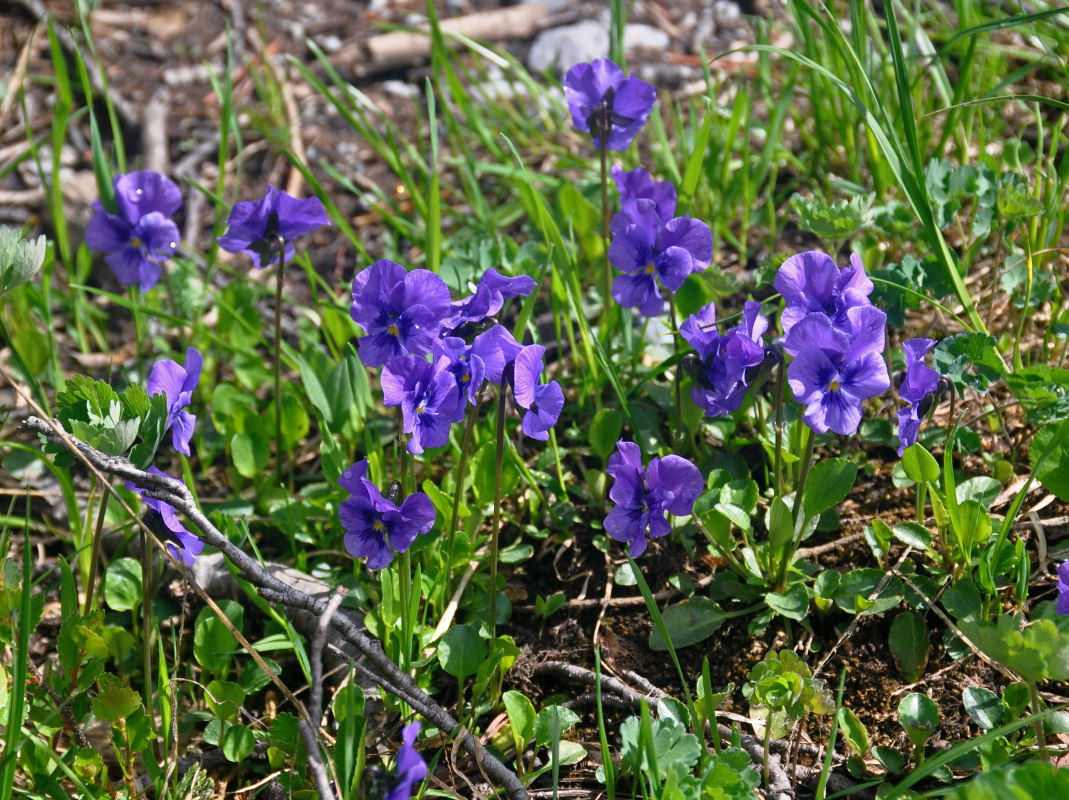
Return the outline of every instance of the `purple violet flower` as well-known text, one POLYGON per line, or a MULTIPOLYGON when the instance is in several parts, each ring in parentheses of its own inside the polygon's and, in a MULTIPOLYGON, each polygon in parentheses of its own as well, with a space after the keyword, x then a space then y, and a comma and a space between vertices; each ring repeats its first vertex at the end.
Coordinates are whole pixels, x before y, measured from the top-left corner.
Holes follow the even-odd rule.
POLYGON ((501 384, 504 377, 506 365, 514 360, 523 348, 506 328, 500 325, 495 325, 488 330, 475 337, 471 350, 473 357, 478 357, 484 365, 486 380, 496 384, 501 384))
POLYGON ((614 237, 609 249, 609 258, 614 267, 624 274, 617 276, 613 282, 612 296, 623 307, 637 307, 644 316, 656 316, 664 312, 664 303, 658 289, 658 282, 674 294, 690 274, 701 272, 709 266, 712 255, 712 237, 710 229, 704 222, 686 217, 677 217, 666 222, 659 218, 656 205, 652 200, 640 199, 625 204, 613 219, 611 226, 614 237))
POLYGON ((321 201, 316 197, 299 200, 269 184, 265 197, 260 200, 239 202, 234 205, 227 220, 228 230, 223 236, 217 237, 218 244, 225 250, 232 253, 245 253, 249 255, 255 268, 264 268, 278 260, 278 241, 280 237, 284 242, 284 254, 287 261, 293 258, 295 250, 292 239, 315 230, 322 226, 331 224, 321 201))
POLYGON ((1059 566, 1058 573, 1059 579, 1057 585, 1058 596, 1055 607, 1057 613, 1064 615, 1069 614, 1069 561, 1065 561, 1059 566))
POLYGON ((385 407, 401 406, 404 432, 409 435, 407 451, 414 454, 422 454, 424 449, 443 446, 448 442, 451 423, 463 420, 464 406, 458 399, 460 395, 455 377, 449 369, 449 358, 444 356, 429 364, 422 356, 410 355, 393 358, 382 370, 381 379, 385 407))
POLYGON ((899 397, 906 402, 907 406, 898 410, 900 444, 897 455, 902 456, 904 450, 916 442, 921 421, 931 407, 932 401, 939 388, 941 374, 925 364, 925 355, 937 344, 936 340, 925 338, 915 338, 903 342, 905 357, 905 370, 898 388, 899 397))
POLYGON ((403 744, 398 753, 396 762, 397 779, 384 800, 410 800, 414 787, 426 780, 428 772, 426 763, 414 746, 418 734, 421 726, 420 722, 412 722, 405 726, 402 731, 403 744))
POLYGON ((514 397, 517 405, 526 410, 521 425, 524 434, 534 439, 545 441, 549 438, 548 432, 556 423, 564 404, 563 390, 555 380, 547 384, 538 384, 538 378, 544 370, 543 357, 546 349, 540 345, 530 345, 522 348, 515 358, 513 372, 514 397))
POLYGON ((652 85, 635 77, 626 78, 621 68, 609 59, 598 59, 592 62, 576 64, 567 73, 563 82, 564 91, 575 126, 578 130, 591 133, 595 149, 625 150, 645 123, 656 101, 656 91, 652 85))
POLYGON ((502 275, 493 268, 489 268, 483 273, 473 294, 464 300, 452 303, 449 316, 442 324, 442 329, 452 331, 467 323, 477 323, 495 315, 500 311, 507 299, 530 295, 537 287, 535 280, 525 275, 510 277, 502 275))
POLYGON ((381 569, 391 564, 395 553, 405 553, 419 535, 428 532, 433 526, 435 519, 434 506, 425 493, 415 493, 404 499, 400 507, 385 497, 367 477, 368 463, 366 457, 345 470, 338 483, 353 495, 341 503, 339 517, 345 531, 344 542, 347 551, 355 558, 367 558, 368 569, 381 569))
POLYGON ((447 370, 454 375, 458 391, 456 416, 463 417, 467 403, 476 404, 479 392, 485 380, 485 367, 482 360, 461 337, 445 337, 434 342, 432 353, 432 361, 437 364, 444 356, 448 361, 447 370))
POLYGON ((198 384, 202 368, 202 358, 198 351, 191 347, 187 351, 185 368, 172 360, 161 360, 154 364, 149 376, 146 389, 149 397, 162 393, 167 398, 168 412, 168 427, 172 427, 172 439, 174 448, 186 456, 190 455, 189 443, 193 435, 196 416, 184 409, 191 404, 193 390, 198 384))
POLYGON ((350 315, 368 334, 359 340, 359 355, 365 366, 380 367, 396 357, 412 354, 421 356, 429 354, 450 309, 449 289, 441 278, 428 270, 418 269, 410 272, 401 265, 382 258, 360 272, 353 278, 350 315))
POLYGON ((640 199, 652 200, 655 204, 659 218, 666 222, 674 217, 677 203, 677 192, 675 186, 669 181, 654 182, 648 171, 641 167, 628 172, 617 165, 611 169, 611 175, 619 191, 621 205, 640 199))
POLYGON ((861 405, 863 400, 877 395, 889 388, 890 382, 883 357, 885 313, 871 305, 852 307, 846 312, 851 331, 845 332, 833 326, 831 319, 823 313, 811 313, 792 326, 783 343, 784 350, 795 357, 788 368, 788 381, 796 400, 804 405, 803 419, 817 434, 831 430, 841 435, 853 435, 861 421, 861 405))
POLYGON ((610 456, 606 472, 615 479, 608 496, 617 504, 605 519, 604 526, 610 537, 618 541, 629 543, 629 556, 638 557, 645 551, 647 544, 646 531, 652 537, 666 536, 671 530, 665 514, 670 513, 677 516, 692 514, 694 502, 703 489, 703 479, 698 469, 683 457, 672 455, 653 459, 644 471, 642 466, 640 449, 637 444, 620 440, 617 445, 617 452, 610 456))
POLYGON ((696 384, 692 392, 692 400, 711 417, 724 416, 739 409, 748 390, 755 370, 765 361, 766 353, 761 339, 769 327, 767 318, 760 313, 761 303, 749 300, 744 306, 743 320, 726 334, 718 334, 715 325, 715 307, 711 303, 681 324, 680 333, 697 352, 696 363, 690 368, 686 359, 684 365, 692 374, 696 384))
MULTIPOLYGON (((157 515, 162 525, 156 525, 151 517, 146 516, 146 522, 155 533, 165 540, 165 545, 174 558, 182 561, 188 566, 192 566, 196 557, 203 551, 204 543, 200 538, 185 528, 179 520, 175 508, 164 501, 144 496, 143 489, 127 480, 124 487, 138 494, 149 509, 157 515)), ((148 473, 175 479, 154 466, 148 468, 148 473)))
POLYGON ((109 213, 98 199, 93 202, 94 213, 85 229, 86 246, 93 251, 107 253, 105 260, 122 286, 138 285, 141 291, 147 291, 158 282, 162 274, 161 262, 170 259, 176 251, 179 234, 177 226, 169 217, 182 205, 181 192, 175 183, 162 174, 147 169, 114 176, 113 184, 118 215, 109 213))
POLYGON ((788 334, 792 327, 809 313, 818 312, 826 314, 837 329, 849 330, 846 312, 854 306, 870 304, 869 297, 874 287, 864 270, 860 257, 851 253, 851 266, 841 270, 830 256, 820 251, 808 251, 788 257, 780 267, 774 280, 774 287, 786 302, 780 321, 784 335, 788 334))

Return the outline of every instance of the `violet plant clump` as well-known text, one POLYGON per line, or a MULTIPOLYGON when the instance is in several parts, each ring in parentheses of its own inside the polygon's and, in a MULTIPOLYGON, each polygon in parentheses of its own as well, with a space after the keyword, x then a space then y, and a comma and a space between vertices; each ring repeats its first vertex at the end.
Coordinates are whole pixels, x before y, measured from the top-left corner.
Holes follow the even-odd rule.
POLYGON ((90 250, 105 253, 105 262, 112 270, 120 284, 124 286, 137 285, 141 291, 148 291, 161 279, 164 262, 174 256, 180 236, 177 225, 170 217, 182 206, 181 192, 175 183, 161 174, 148 169, 114 176, 113 184, 116 214, 106 210, 99 199, 92 202, 94 212, 85 229, 86 245, 90 250))
POLYGON ((176 361, 168 359, 156 362, 151 370, 147 383, 147 391, 149 395, 164 394, 167 400, 168 412, 167 424, 172 430, 172 441, 176 450, 186 456, 190 455, 190 442, 194 432, 196 417, 186 409, 192 401, 192 394, 200 379, 203 361, 199 352, 190 346, 187 350, 185 365, 179 365, 176 361))

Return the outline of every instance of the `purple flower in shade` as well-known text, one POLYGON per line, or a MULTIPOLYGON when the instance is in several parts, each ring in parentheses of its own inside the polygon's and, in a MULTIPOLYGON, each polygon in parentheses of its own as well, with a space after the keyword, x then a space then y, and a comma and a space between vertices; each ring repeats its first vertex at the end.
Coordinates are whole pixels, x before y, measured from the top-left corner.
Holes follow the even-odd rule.
POLYGON ((187 349, 185 368, 172 360, 161 360, 154 364, 147 382, 147 393, 151 396, 162 394, 166 397, 168 408, 168 427, 172 427, 172 438, 175 449, 187 456, 190 455, 189 443, 193 434, 196 417, 185 408, 191 404, 193 390, 198 384, 202 367, 202 358, 198 351, 191 347, 187 349))
POLYGON ((1069 560, 1059 565, 1058 574, 1059 579, 1057 585, 1058 596, 1055 607, 1057 613, 1064 615, 1069 613, 1069 560))
POLYGON ((936 340, 924 338, 914 338, 904 342, 905 366, 898 389, 899 397, 909 404, 898 411, 900 445, 898 451, 900 457, 904 450, 916 442, 921 420, 927 413, 940 386, 940 373, 925 364, 924 356, 936 345, 936 340))
POLYGON ((669 181, 654 182, 647 171, 640 167, 628 172, 617 165, 611 169, 611 174, 620 194, 621 205, 640 199, 652 200, 656 206, 658 215, 663 222, 674 218, 677 202, 677 192, 675 186, 669 181))
POLYGON ((560 385, 555 381, 545 384, 539 384, 538 379, 544 369, 543 359, 545 348, 540 345, 530 345, 523 348, 515 357, 513 372, 514 397, 517 405, 526 410, 521 425, 523 433, 534 439, 545 441, 549 438, 548 433, 557 421, 564 404, 564 396, 560 385))
POLYGON ((854 434, 860 422, 862 400, 879 394, 889 388, 890 382, 883 357, 885 313, 871 305, 851 307, 847 312, 849 333, 836 328, 829 317, 821 313, 811 313, 792 326, 783 343, 784 350, 795 356, 788 369, 788 381, 796 400, 804 405, 803 419, 817 434, 831 430, 841 435, 854 434))
POLYGON ((689 275, 707 269, 712 258, 712 234, 705 222, 680 216, 663 223, 658 214, 654 200, 640 199, 626 204, 614 218, 611 226, 614 237, 609 249, 609 258, 614 267, 623 273, 615 278, 611 295, 623 307, 637 307, 644 316, 657 316, 663 312, 664 304, 658 289, 658 283, 675 294, 689 275))
POLYGON ((609 496, 616 504, 604 521, 605 530, 615 540, 629 543, 629 555, 639 557, 647 547, 646 531, 652 537, 665 536, 671 531, 665 513, 678 516, 691 514, 695 500, 703 489, 703 479, 698 469, 683 457, 672 455, 653 459, 647 468, 643 470, 640 450, 637 444, 620 440, 617 445, 617 452, 610 456, 606 472, 615 480, 609 496))
POLYGON ((444 356, 429 364, 422 356, 410 355, 395 358, 385 365, 381 377, 385 406, 401 406, 404 432, 409 435, 407 451, 414 454, 422 454, 424 449, 444 446, 449 440, 450 424, 463 420, 464 404, 458 401, 460 394, 455 377, 449 369, 449 358, 444 356))
POLYGON ((828 316, 836 328, 849 330, 846 312, 854 306, 870 304, 869 297, 874 287, 864 270, 860 257, 851 253, 851 266, 840 270, 831 257, 821 251, 808 251, 788 257, 780 267, 774 280, 774 287, 786 302, 780 321, 784 335, 788 334, 792 327, 809 313, 819 312, 828 316))
POLYGON ((495 268, 489 268, 483 273, 473 294, 464 300, 451 303, 450 315, 442 323, 443 330, 453 331, 466 323, 477 323, 495 315, 500 311, 506 300, 521 296, 528 296, 537 288, 537 284, 533 278, 525 275, 513 277, 502 276, 495 268))
POLYGON ((476 404, 480 389, 485 379, 485 367, 481 358, 472 352, 472 347, 468 346, 464 340, 458 337, 445 337, 434 342, 432 353, 432 361, 438 364, 443 357, 448 361, 447 370, 454 376, 458 391, 456 416, 463 417, 466 403, 476 404))
POLYGON ((355 558, 367 558, 368 569, 380 569, 392 563, 394 554, 406 552, 418 535, 428 532, 433 526, 436 517, 433 505, 425 493, 415 493, 406 498, 399 507, 392 501, 384 497, 375 485, 367 478, 368 463, 366 457, 345 470, 338 483, 353 495, 340 505, 339 517, 345 531, 344 542, 347 551, 355 558))
POLYGON ((234 205, 227 220, 228 230, 224 235, 217 238, 219 245, 228 252, 249 254, 255 268, 264 268, 278 260, 279 239, 284 240, 284 253, 286 260, 292 260, 295 250, 291 240, 299 236, 314 231, 323 225, 331 225, 322 203, 317 196, 299 200, 269 184, 266 196, 260 200, 239 202, 234 205))
POLYGON ((711 303, 684 322, 680 329, 681 334, 698 353, 684 360, 683 365, 692 375, 696 384, 692 392, 692 400, 711 417, 723 416, 738 410, 749 388, 756 369, 765 361, 766 352, 761 340, 768 327, 768 320, 760 313, 761 303, 749 301, 744 306, 743 321, 725 334, 718 334, 715 325, 715 308, 711 303))
POLYGON ((621 68, 609 59, 598 59, 592 62, 576 64, 566 74, 563 84, 565 94, 575 127, 580 131, 589 132, 597 149, 604 147, 611 150, 625 150, 645 123, 656 101, 656 92, 653 86, 635 77, 625 77, 621 68))
POLYGON ((164 175, 148 170, 116 175, 113 184, 118 215, 107 212, 99 200, 93 202, 94 213, 85 229, 86 246, 92 251, 107 253, 105 260, 122 286, 138 285, 142 291, 147 291, 159 281, 162 273, 161 262, 170 258, 175 253, 179 236, 177 225, 169 218, 182 204, 181 194, 176 184, 164 175))
POLYGON ((440 331, 442 322, 450 312, 450 291, 441 278, 428 270, 418 269, 410 272, 393 261, 383 259, 373 263, 353 278, 351 316, 368 334, 359 340, 359 356, 366 366, 382 366, 395 357, 412 354, 428 355, 440 331))
POLYGON ((403 744, 397 755, 397 779, 384 800, 410 800, 414 787, 426 780, 428 772, 426 763, 414 746, 418 734, 421 726, 420 722, 412 722, 405 726, 402 731, 403 744))
POLYGON ((523 348, 515 339, 509 331, 499 324, 494 326, 475 337, 471 350, 473 357, 478 357, 484 365, 485 379, 496 384, 501 384, 504 377, 506 365, 514 360, 523 348))
MULTIPOLYGON (((156 534, 166 540, 165 544, 169 552, 188 566, 192 566, 196 557, 203 551, 204 543, 201 539, 184 527, 179 520, 175 508, 161 500, 145 497, 142 489, 128 480, 125 485, 126 489, 136 492, 147 506, 158 516, 158 520, 146 514, 145 522, 156 534), (160 521, 162 525, 155 524, 160 521)), ((175 479, 153 466, 148 469, 148 473, 175 479)))

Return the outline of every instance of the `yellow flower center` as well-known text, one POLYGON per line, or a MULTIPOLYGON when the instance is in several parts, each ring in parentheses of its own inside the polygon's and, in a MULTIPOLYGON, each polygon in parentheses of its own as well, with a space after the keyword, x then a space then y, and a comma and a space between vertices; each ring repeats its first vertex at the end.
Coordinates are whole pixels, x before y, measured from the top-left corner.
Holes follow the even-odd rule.
POLYGON ((393 336, 399 336, 399 328, 395 324, 391 324, 387 329, 389 334, 393 336))
POLYGON ((374 531, 381 533, 384 531, 384 527, 381 521, 376 521, 373 525, 374 531))
POLYGON ((654 274, 655 270, 653 263, 649 263, 645 269, 645 273, 649 275, 654 274))
POLYGON ((829 384, 829 391, 838 391, 840 386, 839 381, 837 380, 832 380, 829 384))

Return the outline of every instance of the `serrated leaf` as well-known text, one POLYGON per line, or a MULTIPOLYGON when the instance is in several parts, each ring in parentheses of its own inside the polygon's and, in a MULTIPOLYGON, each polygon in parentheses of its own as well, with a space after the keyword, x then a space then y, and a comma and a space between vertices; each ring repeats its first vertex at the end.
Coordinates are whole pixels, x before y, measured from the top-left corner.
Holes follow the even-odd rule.
POLYGON ((943 339, 934 349, 933 366, 941 374, 954 381, 960 391, 967 387, 982 393, 986 392, 990 383, 1002 377, 1002 366, 996 349, 997 343, 993 336, 980 333, 963 333, 943 339))

